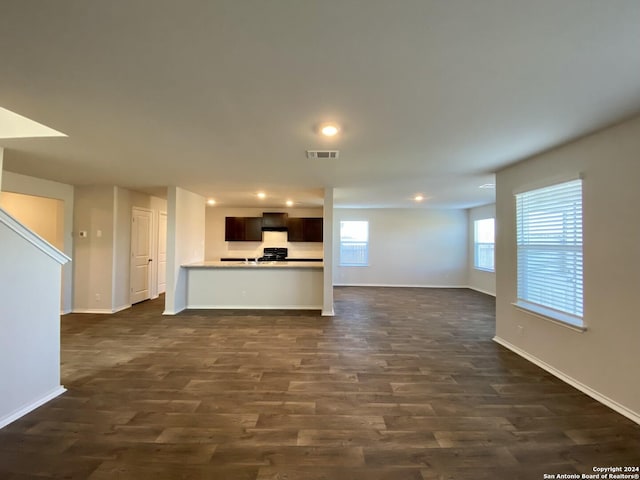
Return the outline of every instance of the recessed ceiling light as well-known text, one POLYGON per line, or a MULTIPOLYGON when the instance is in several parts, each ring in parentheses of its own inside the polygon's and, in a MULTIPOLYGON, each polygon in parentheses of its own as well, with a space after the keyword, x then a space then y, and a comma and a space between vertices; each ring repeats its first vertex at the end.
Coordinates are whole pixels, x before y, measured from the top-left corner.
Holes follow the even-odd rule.
POLYGON ((213 205, 217 204, 216 203, 215 199, 211 198, 207 200, 207 204, 212 206, 213 205))
POLYGON ((339 129, 337 125, 333 124, 325 124, 321 126, 320 131, 324 136, 332 137, 336 135, 339 131, 339 129))
POLYGON ((495 188, 495 184, 493 183, 488 183, 481 185, 477 188, 486 189, 493 189, 495 188))
POLYGON ((414 200, 417 202, 420 202, 424 200, 424 196, 420 194, 418 194, 414 196, 414 200))
POLYGON ((290 207, 293 206, 294 202, 291 200, 287 200, 286 203, 286 205, 290 207))
POLYGON ((266 198, 266 194, 263 192, 258 192, 257 195, 258 198, 262 199, 266 198))

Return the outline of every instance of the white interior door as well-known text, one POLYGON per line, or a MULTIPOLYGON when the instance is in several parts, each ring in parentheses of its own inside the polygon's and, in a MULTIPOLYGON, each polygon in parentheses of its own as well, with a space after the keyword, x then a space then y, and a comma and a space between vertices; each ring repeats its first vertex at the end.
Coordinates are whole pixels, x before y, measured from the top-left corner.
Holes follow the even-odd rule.
POLYGON ((160 212, 159 215, 158 242, 158 272, 157 276, 158 288, 158 294, 166 292, 166 269, 167 255, 166 251, 167 223, 167 212, 160 212))
POLYGON ((132 304, 145 300, 150 298, 150 287, 151 269, 150 264, 153 260, 151 255, 152 249, 152 213, 153 212, 135 207, 132 210, 131 239, 131 263, 130 286, 130 300, 132 304))

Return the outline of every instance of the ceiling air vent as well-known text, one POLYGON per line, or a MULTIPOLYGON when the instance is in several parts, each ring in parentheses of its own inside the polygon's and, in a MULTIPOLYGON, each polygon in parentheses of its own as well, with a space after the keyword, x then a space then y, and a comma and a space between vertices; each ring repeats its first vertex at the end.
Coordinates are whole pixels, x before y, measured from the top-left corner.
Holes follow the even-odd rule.
POLYGON ((336 159, 339 155, 339 151, 335 150, 307 150, 306 152, 307 158, 312 159, 336 159))

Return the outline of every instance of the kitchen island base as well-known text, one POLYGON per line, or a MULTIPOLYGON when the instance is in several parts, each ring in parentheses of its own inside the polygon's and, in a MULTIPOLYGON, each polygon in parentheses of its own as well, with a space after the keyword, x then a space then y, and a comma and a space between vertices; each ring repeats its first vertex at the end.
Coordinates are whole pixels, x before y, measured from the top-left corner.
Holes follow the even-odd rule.
POLYGON ((187 269, 187 309, 277 309, 322 310, 323 300, 323 269, 321 265, 264 265, 229 265, 222 262, 207 263, 183 266, 187 269))

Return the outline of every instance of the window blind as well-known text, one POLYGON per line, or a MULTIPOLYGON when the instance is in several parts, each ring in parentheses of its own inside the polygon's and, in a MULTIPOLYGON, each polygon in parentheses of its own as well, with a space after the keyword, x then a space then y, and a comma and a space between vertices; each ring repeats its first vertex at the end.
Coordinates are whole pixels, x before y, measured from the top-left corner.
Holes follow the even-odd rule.
POLYGON ((517 240, 517 265, 518 301, 544 307, 582 319, 583 315, 583 248, 582 217, 582 179, 524 192, 516 195, 517 240))

